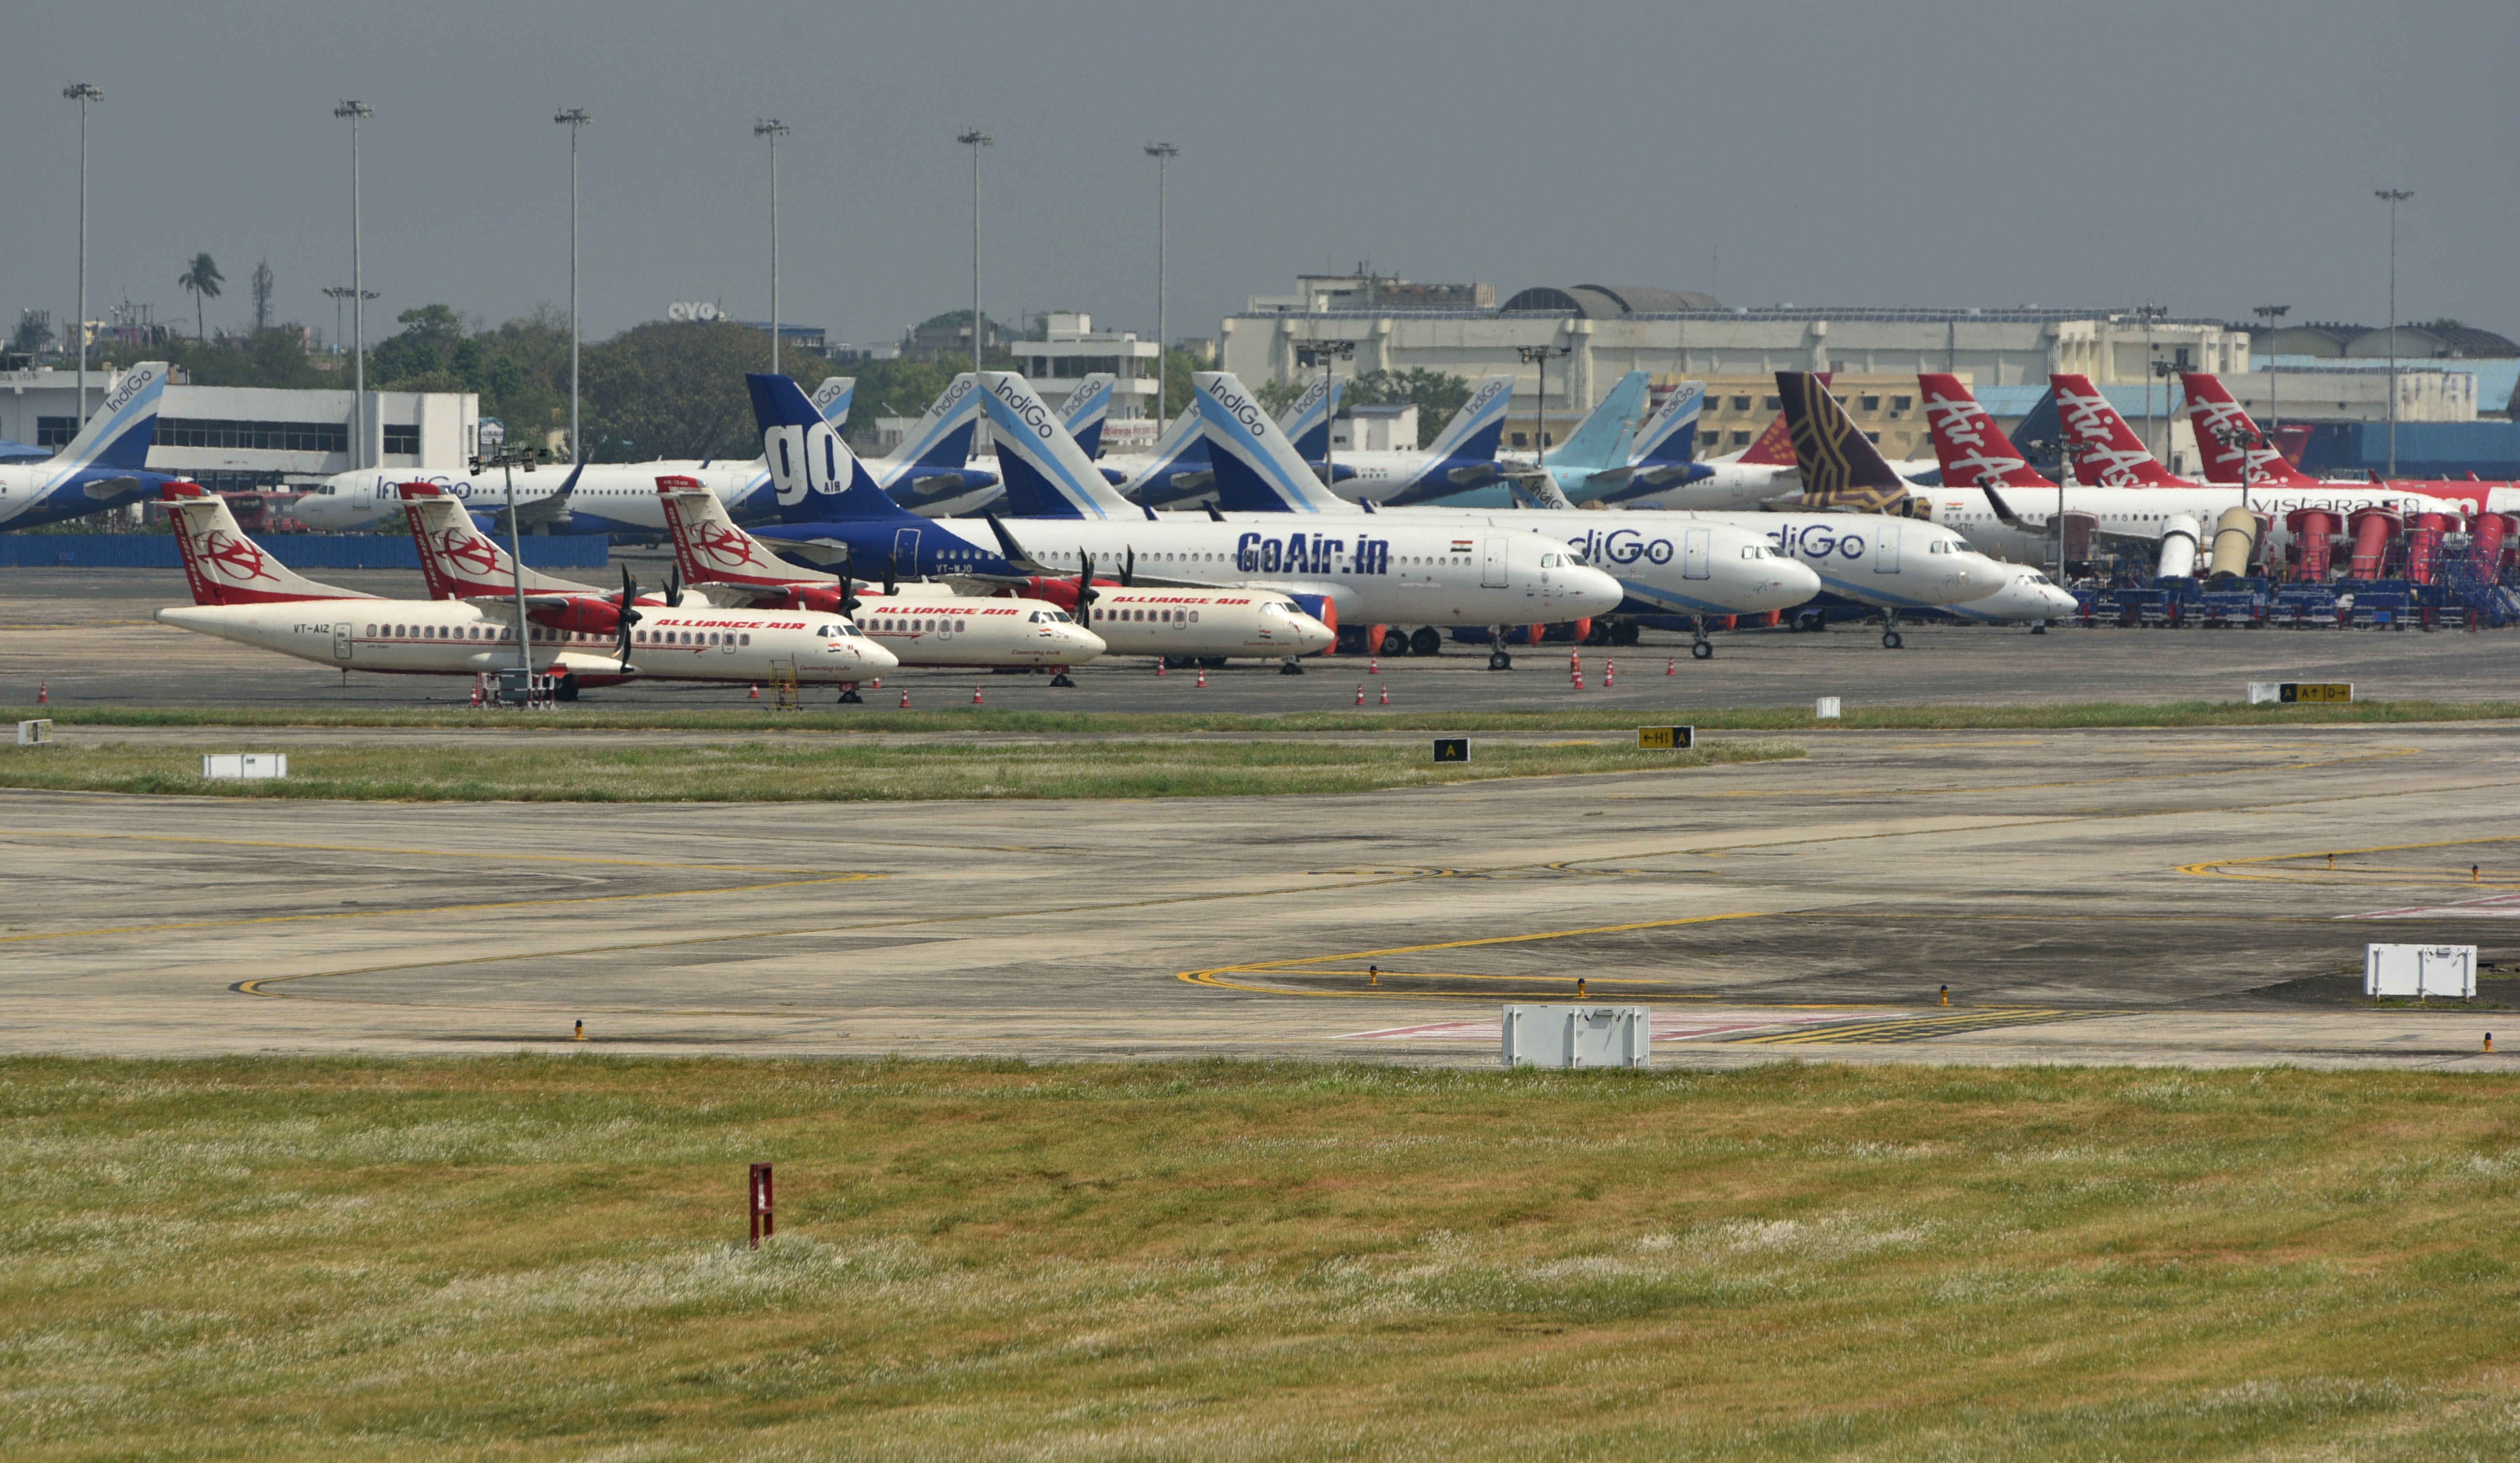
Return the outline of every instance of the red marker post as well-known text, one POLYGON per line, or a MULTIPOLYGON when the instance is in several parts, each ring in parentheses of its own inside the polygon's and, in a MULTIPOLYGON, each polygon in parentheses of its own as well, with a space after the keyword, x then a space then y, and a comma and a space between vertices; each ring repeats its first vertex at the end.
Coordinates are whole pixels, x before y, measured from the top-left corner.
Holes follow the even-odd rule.
POLYGON ((748 1198, 750 1248, 757 1251, 764 1237, 775 1234, 773 1165, 766 1163, 757 1163, 750 1166, 748 1180, 748 1198))

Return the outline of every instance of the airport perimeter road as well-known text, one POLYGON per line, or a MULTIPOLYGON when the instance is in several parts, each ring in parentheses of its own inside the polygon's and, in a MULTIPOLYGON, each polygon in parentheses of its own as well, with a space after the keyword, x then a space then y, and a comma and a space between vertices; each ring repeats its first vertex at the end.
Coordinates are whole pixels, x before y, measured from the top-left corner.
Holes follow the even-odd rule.
POLYGON ((1825 1059, 2417 1065, 2481 1069, 2520 1064, 2519 983, 2520 762, 2510 731, 2483 726, 2114 733, 1838 733, 1809 737, 1808 761, 1306 799, 782 805, 360 804, 0 793, 0 986, 6 1050, 83 1053, 628 1051, 1070 1057, 1195 1054, 1490 1063, 1500 1002, 1588 997, 1653 1006, 1661 1064, 1825 1059), (2365 939, 2479 943, 2497 1009, 2372 1011, 2358 1002, 2365 939))
MULTIPOLYGON (((1714 660, 1690 661, 1686 636, 1651 634, 1641 648, 1585 651, 1586 690, 1571 690, 1565 645, 1518 649, 1513 672, 1487 672, 1484 648, 1454 644, 1434 660, 1339 658, 1312 661, 1304 677, 1279 676, 1274 665, 1242 662, 1206 679, 1180 670, 1159 678, 1147 659, 1111 660, 1082 668, 1076 689, 1050 688, 1046 678, 914 668, 888 677, 869 715, 893 708, 904 685, 922 709, 968 704, 975 685, 993 706, 1029 709, 1273 711, 1353 709, 1360 681, 1373 707, 1387 685, 1394 707, 1417 711, 1626 706, 1640 708, 1790 706, 1836 694, 1849 704, 2003 705, 2038 702, 2239 700, 2248 680, 2352 680, 2362 698, 2471 701, 2503 697, 2520 678, 2520 632, 2066 629, 2039 636, 2018 628, 1917 626, 1906 629, 1906 650, 1882 651, 1877 628, 1844 624, 1820 635, 1772 630, 1718 635, 1714 660), (1616 686, 1600 684, 1615 661, 1616 686)), ((27 570, 0 578, 0 704, 31 704, 40 683, 60 706, 398 707, 463 705, 472 689, 465 678, 350 675, 156 624, 149 617, 160 605, 189 602, 180 572, 27 570)), ((742 704, 745 685, 654 683, 589 692, 585 708, 709 709, 742 704)), ((418 594, 417 574, 335 573, 343 585, 382 594, 418 594)))

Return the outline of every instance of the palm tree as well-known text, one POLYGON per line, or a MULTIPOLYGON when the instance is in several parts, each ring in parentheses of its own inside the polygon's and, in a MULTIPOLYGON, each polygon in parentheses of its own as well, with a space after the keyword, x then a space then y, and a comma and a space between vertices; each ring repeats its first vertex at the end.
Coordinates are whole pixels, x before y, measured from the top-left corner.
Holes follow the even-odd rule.
POLYGON ((205 297, 220 297, 223 276, 211 255, 204 251, 197 254, 186 271, 178 277, 177 285, 197 295, 197 338, 205 337, 202 309, 205 297))

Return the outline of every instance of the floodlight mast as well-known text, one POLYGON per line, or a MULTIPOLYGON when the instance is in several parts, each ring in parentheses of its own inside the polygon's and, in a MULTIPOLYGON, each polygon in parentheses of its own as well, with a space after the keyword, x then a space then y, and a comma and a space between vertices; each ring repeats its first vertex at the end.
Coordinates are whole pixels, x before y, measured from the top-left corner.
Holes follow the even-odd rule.
POLYGON ((77 295, 75 317, 71 323, 78 339, 77 423, 83 427, 87 417, 87 381, 88 340, 85 328, 86 301, 88 113, 90 104, 105 99, 102 90, 91 83, 79 82, 65 88, 62 96, 80 104, 77 295))
POLYGON ((2253 313, 2259 317, 2262 323, 2261 329, 2269 335, 2270 377, 2269 427, 2280 427, 2279 396, 2279 364, 2273 349, 2272 337, 2279 322, 2289 311, 2289 306, 2282 304, 2268 304, 2253 307, 2253 313))
POLYGON ((2397 283, 2397 221, 2398 206, 2415 196, 2410 189, 2375 189, 2374 197, 2389 205, 2389 244, 2388 331, 2389 360, 2388 410, 2389 443, 2388 478, 2394 480, 2398 473, 2397 443, 2399 378, 2398 353, 2396 338, 2397 320, 2396 289, 2397 283))
POLYGON ((591 119, 591 114, 579 107, 557 112, 554 121, 570 127, 570 302, 571 351, 569 442, 572 466, 583 461, 580 433, 579 223, 579 190, 578 148, 580 131, 591 119))
POLYGON ((352 314, 354 336, 353 468, 367 467, 367 405, 364 388, 364 301, 369 297, 364 291, 361 238, 361 186, 359 137, 359 121, 375 116, 375 109, 362 101, 352 100, 338 104, 333 115, 350 120, 351 127, 351 186, 353 260, 352 314))
POLYGON ((788 125, 776 117, 755 123, 754 135, 767 137, 769 145, 770 211, 770 267, 771 340, 770 370, 775 376, 780 370, 779 244, 777 149, 779 138, 791 130, 788 125))
POLYGON ((1166 274, 1167 258, 1167 216, 1165 203, 1166 170, 1169 160, 1180 154, 1178 146, 1165 142, 1146 145, 1144 152, 1156 160, 1158 172, 1158 393, 1152 416, 1160 429, 1168 414, 1168 341, 1166 274))
POLYGON ((982 150, 994 144, 994 135, 973 127, 957 135, 957 142, 971 149, 972 177, 971 237, 972 281, 971 331, 972 368, 975 378, 982 368, 981 283, 981 207, 980 175, 982 150))

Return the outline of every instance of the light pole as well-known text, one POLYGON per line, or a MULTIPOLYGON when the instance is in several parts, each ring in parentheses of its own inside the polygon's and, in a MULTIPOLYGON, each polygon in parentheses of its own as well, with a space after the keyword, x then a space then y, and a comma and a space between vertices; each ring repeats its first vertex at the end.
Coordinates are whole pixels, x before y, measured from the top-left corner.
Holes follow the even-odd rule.
POLYGON ((72 326, 78 338, 78 400, 76 420, 82 427, 86 419, 88 341, 85 330, 87 219, 87 128, 89 104, 104 100, 102 89, 82 81, 64 88, 63 97, 78 102, 80 113, 77 299, 72 326))
POLYGON ((971 149, 972 175, 971 243, 972 274, 971 338, 973 371, 975 376, 982 368, 980 186, 981 151, 995 142, 993 135, 975 128, 958 134, 956 141, 971 149))
POLYGON ((770 209, 770 268, 771 339, 770 371, 775 375, 780 371, 780 331, 778 278, 778 178, 776 161, 778 139, 791 130, 788 125, 776 117, 755 123, 754 135, 768 138, 769 144, 770 209))
POLYGON ((2044 455, 2052 451, 2056 466, 2057 503, 2055 516, 2050 525, 2056 547, 2056 582, 2061 585, 2066 582, 2064 528, 2064 517, 2066 510, 2066 487, 2076 477, 2074 460, 2076 444, 2061 431, 2055 438, 2033 438, 2021 444, 2035 454, 2044 455))
POLYGON ((1533 440, 1536 467, 1545 463, 1546 441, 1545 417, 1546 362, 1552 357, 1571 354, 1573 347, 1549 344, 1516 346, 1517 353, 1524 362, 1537 366, 1538 384, 1535 405, 1535 428, 1533 440))
MULTIPOLYGON (((2160 383, 2165 418, 2169 415, 2171 408, 2169 378, 2177 368, 2175 361, 2156 360, 2149 361, 2150 374, 2160 383)), ((2161 461, 2168 467, 2172 457, 2169 447, 2172 434, 2165 422, 2163 448, 2160 454, 2161 461)), ((2146 450, 2150 451, 2151 401, 2152 383, 2147 383, 2147 402, 2146 450)))
POLYGON ((2254 307, 2252 312, 2260 318, 2262 331, 2269 336, 2270 377, 2269 426, 2280 427, 2279 404, 2279 371, 2272 346, 2272 337, 2279 322, 2289 311, 2289 305, 2268 304, 2254 307))
POLYGON ((1179 152, 1178 146, 1168 143, 1155 143, 1145 146, 1144 152, 1157 160, 1158 172, 1158 392, 1153 415, 1159 431, 1168 411, 1168 340, 1166 278, 1167 251, 1165 189, 1167 164, 1179 152))
MULTIPOLYGON (((540 454, 538 448, 526 446, 521 448, 508 448, 486 457, 477 455, 471 460, 471 471, 476 477, 488 467, 498 467, 504 471, 511 544, 512 571, 518 619, 517 630, 520 667, 530 679, 532 669, 530 639, 531 622, 526 617, 526 606, 522 584, 520 530, 515 494, 515 468, 520 464, 529 474, 534 471, 540 454)), ((629 608, 626 598, 622 609, 626 615, 629 608)))
POLYGON ((569 440, 572 466, 582 460, 580 445, 580 342, 578 267, 579 254, 578 210, 578 145, 581 128, 591 120, 591 114, 580 107, 557 112, 554 121, 570 127, 570 272, 571 380, 569 440))
POLYGON ((2373 192, 2375 197, 2389 205, 2389 316, 2388 339, 2390 363, 2388 392, 2389 455, 2387 477, 2393 480, 2397 474, 2398 370, 2395 333, 2397 324, 2396 286, 2397 216, 2398 205, 2414 197, 2411 190, 2384 189, 2373 192))
POLYGON ((351 121, 351 184, 353 262, 352 302, 354 376, 352 468, 365 468, 367 403, 364 390, 364 302, 368 296, 364 293, 361 237, 361 187, 359 138, 359 122, 376 114, 374 109, 364 102, 352 100, 338 104, 333 114, 351 121))
MULTIPOLYGON (((2156 378, 2165 376, 2155 358, 2154 329, 2157 321, 2167 314, 2167 308, 2157 303, 2147 303, 2137 306, 2135 312, 2143 322, 2145 336, 2147 371, 2156 378)), ((2146 450, 2150 452, 2153 430, 2153 414, 2151 383, 2147 382, 2144 439, 2146 450)), ((2166 462, 2169 455, 2165 450, 2161 455, 2166 462)))
POLYGON ((1330 393, 1333 383, 1334 362, 1339 359, 1352 357, 1358 343, 1353 340, 1316 340, 1298 350, 1299 363, 1319 362, 1325 369, 1325 420, 1324 457, 1321 469, 1323 484, 1329 487, 1335 480, 1333 465, 1334 453, 1331 436, 1335 414, 1330 393))

